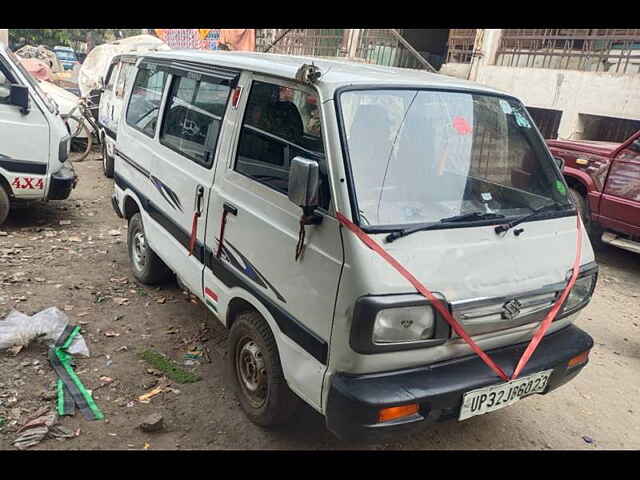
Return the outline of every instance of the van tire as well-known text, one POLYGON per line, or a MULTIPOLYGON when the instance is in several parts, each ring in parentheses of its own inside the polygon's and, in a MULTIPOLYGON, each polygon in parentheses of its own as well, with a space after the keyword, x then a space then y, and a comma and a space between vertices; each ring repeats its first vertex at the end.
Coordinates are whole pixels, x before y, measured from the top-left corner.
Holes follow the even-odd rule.
POLYGON ((8 216, 10 209, 10 199, 8 193, 1 183, 0 185, 0 226, 4 223, 8 216))
POLYGON ((229 336, 229 345, 227 361, 233 388, 242 408, 249 420, 260 426, 268 428, 284 424, 290 419, 302 402, 290 389, 284 377, 277 347, 273 334, 266 322, 258 312, 250 310, 238 314, 231 328, 229 336), (247 370, 251 370, 251 361, 254 366, 262 369, 262 374, 258 374, 261 380, 255 379, 256 393, 250 393, 251 381, 247 381, 247 370))
POLYGON ((102 144, 102 148, 103 162, 102 161, 104 175, 108 178, 113 178, 114 174, 114 159, 109 156, 106 141, 103 140, 102 144))
POLYGON ((128 252, 134 276, 138 280, 144 284, 153 285, 166 282, 171 276, 171 271, 166 265, 148 245, 144 230, 141 214, 138 212, 129 219, 128 230, 128 252))

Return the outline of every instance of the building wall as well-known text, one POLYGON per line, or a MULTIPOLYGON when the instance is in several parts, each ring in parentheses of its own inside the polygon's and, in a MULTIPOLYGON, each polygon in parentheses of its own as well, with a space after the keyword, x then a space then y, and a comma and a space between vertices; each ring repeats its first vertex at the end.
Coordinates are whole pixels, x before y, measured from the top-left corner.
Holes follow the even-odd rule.
POLYGON ((606 73, 527 68, 515 68, 496 66, 485 66, 478 69, 477 82, 508 92, 518 97, 528 106, 558 110, 563 112, 558 132, 559 138, 572 139, 582 138, 583 127, 580 122, 579 114, 601 115, 640 121, 640 75, 632 74, 619 75, 606 73))
POLYGON ((582 139, 585 128, 579 114, 596 115, 634 120, 640 120, 640 74, 636 73, 618 74, 614 73, 500 66, 495 65, 495 56, 491 60, 491 53, 495 53, 500 38, 499 34, 485 35, 483 44, 478 47, 485 55, 474 61, 471 73, 469 64, 444 64, 441 73, 461 78, 470 78, 477 82, 512 94, 521 99, 526 106, 558 110, 563 112, 558 131, 558 137, 565 139, 582 139))

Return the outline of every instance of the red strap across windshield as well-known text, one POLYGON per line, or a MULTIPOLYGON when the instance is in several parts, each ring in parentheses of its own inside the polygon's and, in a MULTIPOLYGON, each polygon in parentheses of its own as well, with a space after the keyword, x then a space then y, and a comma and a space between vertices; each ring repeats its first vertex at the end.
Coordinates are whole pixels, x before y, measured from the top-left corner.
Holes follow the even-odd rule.
POLYGON ((515 380, 527 363, 552 322, 576 281, 580 265, 582 241, 582 232, 579 215, 577 215, 577 233, 576 256, 572 267, 573 271, 569 281, 562 293, 541 323, 519 361, 511 378, 475 343, 462 326, 451 314, 446 306, 427 288, 375 241, 357 226, 338 211, 335 216, 339 222, 352 232, 366 245, 378 254, 407 280, 420 293, 431 302, 432 306, 437 310, 453 329, 488 366, 504 381, 515 380))

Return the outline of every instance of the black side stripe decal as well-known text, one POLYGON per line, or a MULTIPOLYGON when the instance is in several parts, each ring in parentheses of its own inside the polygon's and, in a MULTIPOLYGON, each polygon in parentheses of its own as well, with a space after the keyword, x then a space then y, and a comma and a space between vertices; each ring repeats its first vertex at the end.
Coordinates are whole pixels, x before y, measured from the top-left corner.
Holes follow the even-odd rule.
POLYGON ((114 152, 118 156, 149 179, 149 180, 171 207, 182 212, 182 206, 178 195, 169 187, 158 178, 150 174, 150 172, 139 164, 116 149, 114 152))
POLYGON ((133 160, 124 154, 119 150, 118 149, 114 149, 114 153, 121 158, 127 163, 144 175, 149 178, 150 173, 149 171, 133 160))
POLYGON ((6 170, 14 173, 35 174, 43 175, 46 173, 47 165, 46 163, 41 163, 17 160, 14 159, 5 155, 0 154, 0 167, 6 170))
MULTIPOLYGON (((198 240, 194 252, 194 256, 208 267, 216 277, 220 279, 228 288, 239 286, 252 293, 272 315, 282 332, 295 342, 322 364, 326 364, 328 353, 328 343, 318 336, 263 293, 244 276, 244 272, 238 271, 216 257, 214 251, 198 240)), ((188 248, 190 234, 174 222, 156 207, 148 198, 116 172, 113 179, 120 189, 129 189, 135 193, 150 216, 166 229, 180 244, 188 248)), ((228 257, 229 252, 224 245, 223 249, 228 257)))
POLYGON ((105 132, 105 134, 114 140, 118 139, 117 138, 117 136, 116 132, 109 128, 103 125, 101 125, 105 132))

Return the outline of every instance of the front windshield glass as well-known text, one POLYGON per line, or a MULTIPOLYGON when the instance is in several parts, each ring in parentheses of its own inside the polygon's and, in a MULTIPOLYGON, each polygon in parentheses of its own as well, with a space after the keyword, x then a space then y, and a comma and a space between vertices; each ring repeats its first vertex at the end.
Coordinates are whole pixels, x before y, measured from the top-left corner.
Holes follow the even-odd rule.
POLYGON ((26 79, 33 88, 38 96, 40 97, 45 104, 48 110, 52 113, 57 113, 57 104, 43 91, 38 82, 25 68, 22 63, 16 55, 7 48, 6 51, 7 55, 12 59, 15 65, 21 72, 26 79))
POLYGON ((525 214, 540 206, 555 203, 569 206, 566 195, 566 187, 523 105, 514 99, 474 93, 423 90, 395 89, 346 91, 340 95, 340 108, 361 223, 366 226, 392 226, 437 222, 442 219, 472 212, 495 213, 507 216, 525 214))

